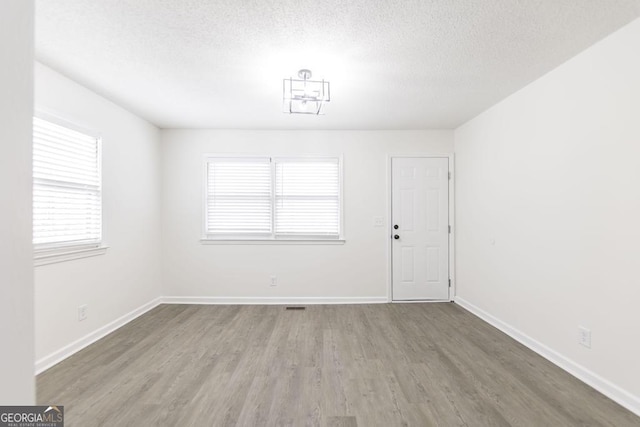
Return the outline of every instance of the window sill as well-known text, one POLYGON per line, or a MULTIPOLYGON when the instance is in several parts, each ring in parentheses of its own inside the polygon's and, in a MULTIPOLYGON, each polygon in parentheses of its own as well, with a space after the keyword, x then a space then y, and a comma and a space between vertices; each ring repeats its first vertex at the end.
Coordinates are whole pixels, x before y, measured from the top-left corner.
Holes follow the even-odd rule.
POLYGON ((76 248, 71 247, 37 251, 34 254, 34 266, 39 266, 63 262, 84 258, 96 256, 105 254, 109 246, 101 246, 93 247, 76 248))
POLYGON ((245 239, 223 239, 203 238, 199 242, 204 245, 341 245, 345 244, 345 239, 245 239))

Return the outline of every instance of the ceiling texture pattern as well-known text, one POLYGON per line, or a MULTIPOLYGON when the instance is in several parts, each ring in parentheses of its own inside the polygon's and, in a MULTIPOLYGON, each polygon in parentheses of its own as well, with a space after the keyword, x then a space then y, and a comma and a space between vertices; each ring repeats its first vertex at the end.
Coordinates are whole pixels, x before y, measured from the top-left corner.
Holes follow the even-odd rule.
POLYGON ((36 0, 36 59, 162 128, 295 129, 420 129, 457 127, 640 15, 640 0, 193 0, 36 0), (290 115, 282 113, 282 78, 295 77, 300 68, 311 68, 315 77, 330 80, 332 99, 325 116, 290 115))

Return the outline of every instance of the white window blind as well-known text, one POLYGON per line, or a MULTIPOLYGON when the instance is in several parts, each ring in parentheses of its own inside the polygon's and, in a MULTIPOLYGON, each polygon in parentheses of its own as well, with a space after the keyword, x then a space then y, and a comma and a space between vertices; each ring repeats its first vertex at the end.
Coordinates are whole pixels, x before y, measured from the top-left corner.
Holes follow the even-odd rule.
POLYGON ((100 159, 100 139, 39 118, 34 118, 33 135, 33 242, 36 249, 46 249, 60 247, 100 243, 102 236, 101 170, 100 159))
POLYGON ((206 159, 205 236, 211 239, 265 239, 270 240, 339 239, 341 235, 341 173, 339 157, 274 158, 268 157, 237 157, 213 156, 206 159))
POLYGON ((317 236, 338 237, 340 224, 340 186, 339 165, 338 158, 333 159, 275 159, 275 232, 279 235, 317 236))
POLYGON ((240 235, 270 234, 272 230, 271 204, 272 192, 270 158, 244 158, 213 158, 209 160, 207 174, 206 232, 215 234, 240 235))

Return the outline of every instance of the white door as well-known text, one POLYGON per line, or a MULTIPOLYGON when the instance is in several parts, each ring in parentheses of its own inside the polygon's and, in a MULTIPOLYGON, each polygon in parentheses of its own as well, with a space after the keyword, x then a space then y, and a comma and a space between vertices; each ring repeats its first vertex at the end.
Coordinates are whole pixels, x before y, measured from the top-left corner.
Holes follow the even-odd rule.
POLYGON ((448 158, 440 157, 431 158, 392 158, 391 170, 392 190, 392 295, 393 301, 412 300, 449 300, 449 250, 448 195, 449 181, 448 158))

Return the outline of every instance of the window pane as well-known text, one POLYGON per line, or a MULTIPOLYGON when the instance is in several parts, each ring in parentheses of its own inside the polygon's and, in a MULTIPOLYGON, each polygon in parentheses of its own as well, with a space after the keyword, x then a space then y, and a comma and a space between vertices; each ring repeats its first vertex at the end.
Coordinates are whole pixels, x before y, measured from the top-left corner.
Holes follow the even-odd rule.
POLYGON ((39 248, 68 244, 95 243, 101 241, 102 220, 99 139, 38 118, 34 118, 33 170, 34 177, 33 190, 33 243, 39 248))
POLYGON ((207 233, 230 234, 252 234, 271 233, 271 180, 270 163, 268 158, 218 158, 210 160, 208 164, 207 197, 207 233))
POLYGON ((340 205, 340 191, 339 164, 337 159, 309 160, 276 160, 275 213, 275 234, 291 235, 320 236, 338 237, 339 233, 340 205))

